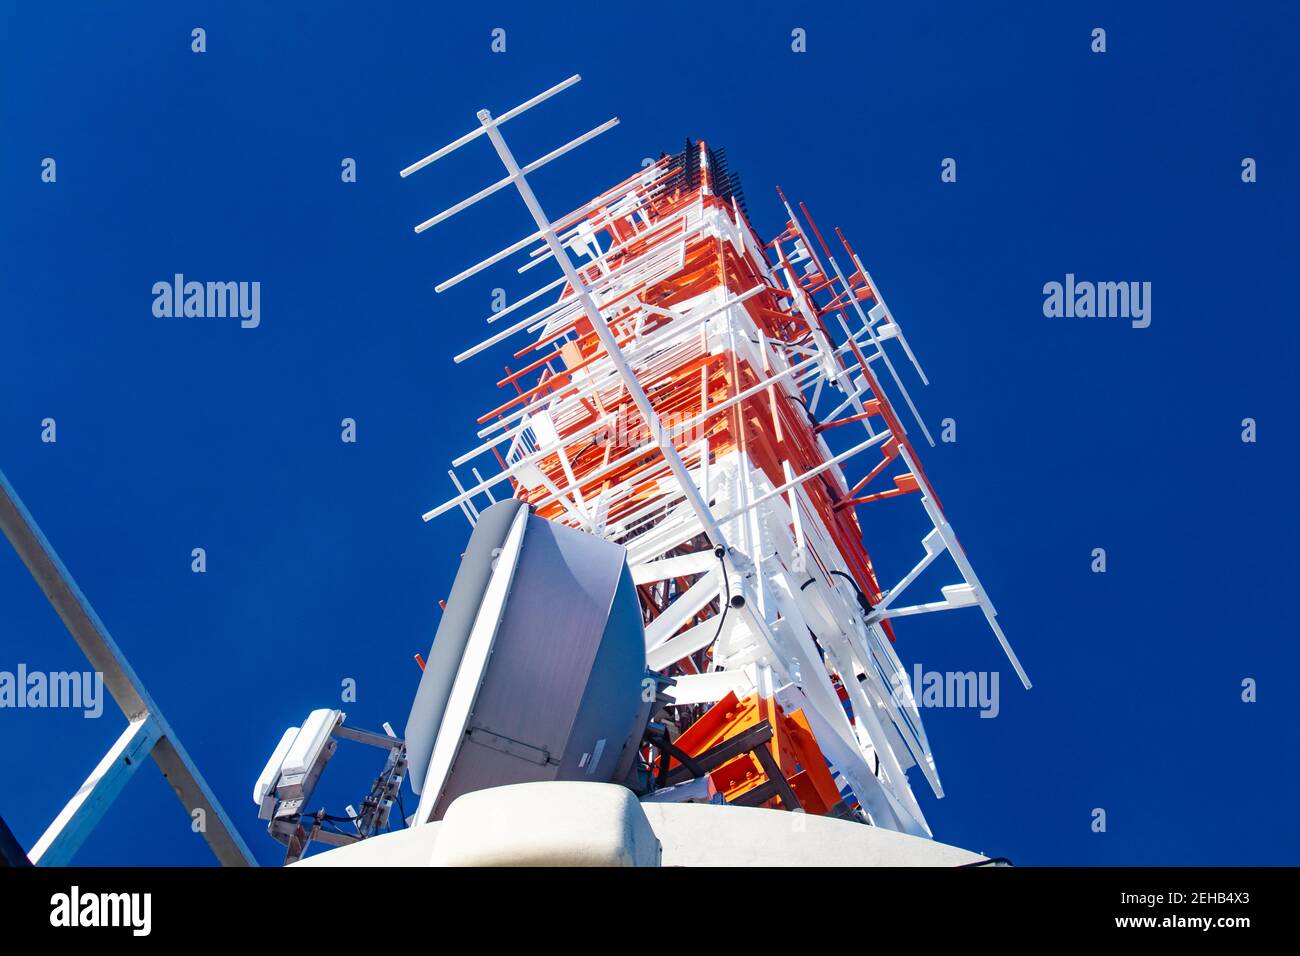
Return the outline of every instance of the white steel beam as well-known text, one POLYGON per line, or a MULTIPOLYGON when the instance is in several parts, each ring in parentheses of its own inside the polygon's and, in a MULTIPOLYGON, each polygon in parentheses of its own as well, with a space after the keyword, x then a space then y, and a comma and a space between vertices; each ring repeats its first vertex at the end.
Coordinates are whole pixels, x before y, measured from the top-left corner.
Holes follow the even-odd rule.
POLYGON ((158 723, 150 716, 146 715, 131 721, 75 794, 50 824, 31 850, 29 857, 35 866, 67 866, 135 772, 149 755, 158 739, 158 723))
MULTIPOLYGON (((255 859, 127 660, 5 476, 0 471, 0 527, 93 668, 103 674, 104 684, 135 730, 117 741, 124 748, 140 742, 139 734, 146 734, 154 740, 150 752, 188 814, 201 809, 206 819, 205 839, 222 865, 256 865, 255 859)), ((116 793, 117 771, 105 772, 106 783, 69 816, 78 829, 98 821, 108 803, 98 797, 116 793)), ((57 845, 56 835, 47 830, 48 845, 57 845)))
POLYGON ((567 277, 608 357, 621 376, 631 398, 645 421, 656 434, 656 442, 700 519, 711 542, 716 547, 726 548, 726 541, 706 502, 691 479, 673 443, 665 434, 654 408, 635 375, 628 366, 613 335, 572 262, 553 231, 548 219, 488 111, 480 110, 478 116, 508 172, 515 177, 515 185, 562 270, 567 277))

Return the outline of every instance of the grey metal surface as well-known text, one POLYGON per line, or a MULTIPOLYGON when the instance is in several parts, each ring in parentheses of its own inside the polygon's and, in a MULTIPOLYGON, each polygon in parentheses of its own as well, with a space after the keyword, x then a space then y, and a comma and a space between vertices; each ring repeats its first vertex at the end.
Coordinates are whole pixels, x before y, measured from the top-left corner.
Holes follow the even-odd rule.
MULTIPOLYGON (((533 516, 528 516, 511 587, 463 737, 437 743, 458 748, 444 787, 431 804, 430 819, 439 820, 453 799, 464 793, 507 784, 559 779, 605 782, 615 778, 632 737, 639 741, 645 659, 640 609, 622 546, 533 516)), ((441 720, 454 676, 452 657, 464 652, 467 637, 490 577, 490 553, 504 541, 509 522, 517 512, 496 506, 483 512, 467 552, 434 647, 447 636, 436 675, 429 677, 432 655, 405 733, 411 751, 420 740, 421 769, 411 776, 423 775, 441 720)))
POLYGON ((482 511, 466 548, 430 651, 405 728, 410 783, 415 794, 420 794, 444 711, 483 593, 491 576, 494 552, 501 547, 519 509, 527 505, 516 498, 496 503, 482 511))

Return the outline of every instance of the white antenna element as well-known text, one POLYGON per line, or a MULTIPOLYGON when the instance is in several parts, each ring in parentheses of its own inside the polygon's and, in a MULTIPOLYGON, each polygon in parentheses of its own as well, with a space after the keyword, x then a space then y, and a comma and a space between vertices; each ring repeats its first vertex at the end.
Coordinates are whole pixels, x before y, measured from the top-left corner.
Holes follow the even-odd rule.
MULTIPOLYGON (((542 209, 526 178, 526 172, 519 167, 499 129, 503 123, 581 80, 580 75, 575 75, 494 120, 487 109, 478 111, 480 129, 464 136, 404 170, 403 177, 449 154, 483 133, 487 134, 508 173, 506 178, 429 221, 438 221, 473 204, 506 183, 514 184, 538 227, 538 232, 479 266, 483 268, 540 237, 557 262, 643 419, 659 437, 658 446, 715 548, 727 548, 725 539, 671 440, 666 435, 653 406, 626 361, 606 322, 593 301, 588 287, 576 270, 553 225, 542 209)), ((528 166, 529 173, 617 125, 618 119, 614 118, 528 166)), ((440 292, 473 272, 466 272, 437 288, 440 292)))
POLYGON ((1026 688, 1029 680, 995 619, 996 612, 950 526, 880 381, 891 382, 929 443, 934 442, 897 369, 909 365, 927 382, 909 343, 858 256, 836 229, 854 271, 846 276, 804 208, 810 233, 787 202, 790 222, 774 241, 764 244, 748 223, 723 160, 700 142, 659 160, 557 220, 547 215, 527 176, 618 124, 615 118, 521 168, 501 132, 504 123, 579 81, 577 75, 498 117, 479 110, 479 127, 405 169, 405 176, 486 135, 507 175, 420 224, 416 231, 441 223, 513 183, 532 219, 535 230, 435 286, 440 293, 515 255, 527 256, 519 274, 554 260, 561 273, 485 320, 493 333, 453 357, 461 363, 521 333, 533 336, 535 358, 497 383, 518 393, 478 419, 478 446, 454 458, 449 475, 457 495, 424 513, 425 520, 459 508, 471 523, 503 494, 522 498, 549 520, 622 544, 642 601, 648 664, 674 678, 673 700, 694 705, 754 694, 804 714, 822 754, 874 824, 926 837, 930 833, 905 774, 916 765, 939 797, 943 792, 908 674, 893 648, 893 620, 977 605, 1026 688), (917 492, 930 525, 920 561, 905 553, 900 565, 916 564, 893 588, 884 587, 863 543, 856 509, 872 502, 917 492), (940 589, 941 601, 902 602, 945 553, 961 577, 940 589), (825 431, 859 424, 864 433, 831 449, 825 431), (853 482, 843 470, 866 459, 866 474, 853 482))

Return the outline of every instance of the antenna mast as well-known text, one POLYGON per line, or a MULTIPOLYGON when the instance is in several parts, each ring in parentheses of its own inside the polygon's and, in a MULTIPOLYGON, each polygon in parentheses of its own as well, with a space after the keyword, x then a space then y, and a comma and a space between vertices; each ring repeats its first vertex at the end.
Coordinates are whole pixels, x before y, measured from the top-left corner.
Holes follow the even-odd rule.
POLYGON ((801 203, 798 214, 778 190, 788 218, 782 233, 764 244, 748 222, 737 176, 728 172, 724 152, 687 139, 685 145, 557 219, 549 218, 527 180, 530 174, 617 125, 617 117, 520 167, 503 135, 504 124, 579 82, 576 75, 497 117, 479 110, 479 127, 401 171, 403 178, 486 135, 504 167, 505 177, 415 227, 420 233, 513 184, 537 229, 435 287, 440 293, 514 256, 521 274, 553 263, 560 275, 485 319, 501 329, 454 357, 457 364, 512 339, 527 339, 512 358, 525 364, 497 382, 516 393, 478 419, 480 444, 454 459, 449 474, 458 494, 424 514, 426 521, 458 507, 473 525, 480 507, 503 495, 522 498, 544 518, 623 544, 641 601, 649 667, 671 678, 677 749, 689 754, 748 733, 754 719, 772 724, 764 743, 748 778, 725 787, 728 801, 865 816, 875 825, 923 836, 931 834, 905 774, 917 766, 938 797, 943 792, 908 677, 893 645, 896 618, 978 606, 1026 689, 1030 683, 996 619, 996 611, 959 543, 884 383, 901 399, 921 437, 932 439, 897 369, 908 366, 928 385, 910 345, 869 272, 837 228, 838 257, 801 203), (898 582, 881 581, 864 542, 857 509, 911 494, 919 500, 928 530, 899 563, 916 563, 898 582), (939 590, 938 600, 904 603, 915 580, 945 555, 957 580, 939 590), (834 789, 818 784, 810 753, 830 765, 834 789))

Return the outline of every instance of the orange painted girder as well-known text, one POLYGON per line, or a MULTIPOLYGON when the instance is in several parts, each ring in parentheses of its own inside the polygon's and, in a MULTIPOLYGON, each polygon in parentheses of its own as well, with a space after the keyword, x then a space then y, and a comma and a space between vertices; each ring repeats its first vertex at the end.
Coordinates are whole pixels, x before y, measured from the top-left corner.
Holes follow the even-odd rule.
MULTIPOLYGON (((740 700, 731 691, 674 741, 675 746, 690 756, 697 756, 763 722, 771 725, 773 736, 767 745, 805 812, 822 815, 831 811, 841 799, 831 773, 802 712, 787 715, 776 702, 755 692, 740 700)), ((743 754, 709 773, 713 786, 731 802, 767 782, 767 774, 753 754, 743 754)), ((782 799, 776 797, 763 804, 770 808, 780 808, 782 799)), ((673 760, 670 767, 679 765, 673 760)))

